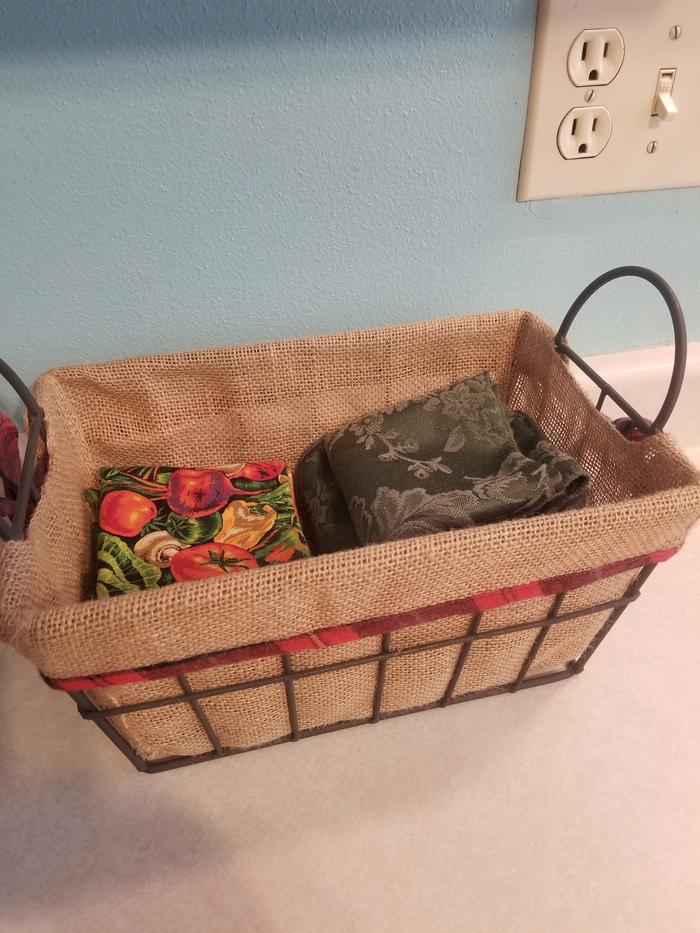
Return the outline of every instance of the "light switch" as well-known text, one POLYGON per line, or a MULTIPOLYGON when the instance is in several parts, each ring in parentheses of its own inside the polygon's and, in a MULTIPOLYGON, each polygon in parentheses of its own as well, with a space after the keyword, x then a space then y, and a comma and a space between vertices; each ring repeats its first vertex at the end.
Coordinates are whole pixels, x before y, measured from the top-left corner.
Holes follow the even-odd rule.
POLYGON ((700 185, 700 109, 697 102, 700 85, 700 2, 694 0, 557 0, 540 0, 530 85, 527 118, 517 197, 520 201, 571 196, 700 185))
POLYGON ((659 75, 654 106, 652 112, 652 116, 657 116, 664 120, 669 120, 673 119, 678 111, 672 95, 675 78, 676 69, 667 69, 659 71, 659 75))

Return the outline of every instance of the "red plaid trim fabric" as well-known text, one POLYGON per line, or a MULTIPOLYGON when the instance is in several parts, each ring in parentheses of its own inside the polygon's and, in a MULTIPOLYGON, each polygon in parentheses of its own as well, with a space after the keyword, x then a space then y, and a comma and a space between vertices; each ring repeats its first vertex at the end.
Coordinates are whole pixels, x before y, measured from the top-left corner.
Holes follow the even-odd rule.
MULTIPOLYGON (((638 442, 646 440, 650 435, 641 430, 630 418, 622 417, 612 421, 615 428, 628 440, 638 442)), ((647 420, 646 422, 650 427, 651 423, 647 420)))
POLYGON ((383 616, 364 619, 354 623, 336 627, 324 628, 286 639, 238 647, 168 663, 109 673, 46 680, 55 689, 72 692, 104 687, 146 682, 168 678, 252 659, 292 654, 303 651, 335 646, 349 642, 461 614, 471 614, 496 609, 514 602, 562 593, 630 570, 665 561, 677 553, 678 547, 615 562, 593 570, 578 572, 505 588, 383 616))

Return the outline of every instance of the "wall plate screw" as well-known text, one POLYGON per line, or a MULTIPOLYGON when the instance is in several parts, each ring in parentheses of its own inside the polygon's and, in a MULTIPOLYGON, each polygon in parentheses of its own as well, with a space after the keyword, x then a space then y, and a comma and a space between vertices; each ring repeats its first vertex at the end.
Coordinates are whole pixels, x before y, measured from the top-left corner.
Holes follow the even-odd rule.
POLYGON ((681 25, 673 25, 669 31, 669 38, 673 40, 679 39, 682 33, 682 29, 681 25))
POLYGON ((592 102, 596 97, 596 93, 595 89, 588 89, 584 95, 584 100, 587 102, 592 102))
POLYGON ((649 142, 646 148, 647 153, 652 154, 656 153, 658 149, 658 142, 654 140, 649 142))

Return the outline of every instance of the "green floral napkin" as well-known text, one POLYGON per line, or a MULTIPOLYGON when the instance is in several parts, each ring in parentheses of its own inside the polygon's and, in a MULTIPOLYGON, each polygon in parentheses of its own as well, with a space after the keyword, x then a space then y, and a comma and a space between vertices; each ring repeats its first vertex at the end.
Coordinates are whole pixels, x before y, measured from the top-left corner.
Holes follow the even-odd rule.
POLYGON ((324 554, 358 547, 359 541, 345 499, 332 471, 322 441, 309 450, 301 459, 295 471, 299 492, 299 505, 304 531, 313 554, 324 554))
POLYGON ((512 412, 502 403, 487 372, 446 388, 386 409, 329 434, 300 461, 299 472, 301 505, 313 551, 322 553, 359 544, 376 543, 548 511, 554 511, 582 503, 590 479, 572 458, 556 450, 523 412, 512 412))

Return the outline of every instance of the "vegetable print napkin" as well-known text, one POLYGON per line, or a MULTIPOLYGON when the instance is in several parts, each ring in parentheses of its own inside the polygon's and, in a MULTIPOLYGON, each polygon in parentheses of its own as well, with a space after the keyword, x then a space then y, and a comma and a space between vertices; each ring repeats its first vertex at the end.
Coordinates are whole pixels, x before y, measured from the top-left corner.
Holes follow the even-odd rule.
POLYGON ((180 582, 207 578, 301 558, 310 555, 294 503, 290 472, 282 459, 242 463, 218 469, 193 469, 162 466, 102 469, 99 488, 86 490, 86 497, 95 510, 98 525, 96 596, 100 598, 180 582))

